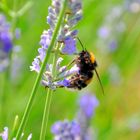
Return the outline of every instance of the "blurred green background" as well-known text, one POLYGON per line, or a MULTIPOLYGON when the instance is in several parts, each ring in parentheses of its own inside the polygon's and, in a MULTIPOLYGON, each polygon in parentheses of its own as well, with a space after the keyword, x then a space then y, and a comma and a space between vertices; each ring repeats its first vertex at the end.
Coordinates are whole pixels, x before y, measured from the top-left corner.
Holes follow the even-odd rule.
MULTIPOLYGON (((83 18, 75 28, 79 30, 79 36, 84 45, 89 51, 93 51, 99 64, 98 69, 105 92, 104 97, 102 94, 101 89, 96 76, 93 79, 89 86, 85 89, 79 92, 75 91, 70 91, 66 89, 59 89, 54 92, 49 120, 49 124, 46 138, 51 139, 52 135, 50 131, 50 127, 56 120, 63 120, 66 118, 72 120, 75 116, 77 109, 77 100, 80 94, 86 93, 88 91, 93 92, 99 100, 100 104, 96 110, 95 115, 92 120, 92 125, 94 129, 94 133, 97 139, 98 140, 140 140, 140 59, 140 2, 137 0, 101 0, 103 1, 95 0, 83 0, 83 18)), ((46 22, 46 18, 48 10, 48 6, 51 4, 51 0, 38 0, 40 1, 33 0, 33 5, 22 17, 18 18, 17 27, 21 29, 21 38, 14 43, 21 46, 21 51, 14 56, 21 60, 22 64, 19 67, 15 75, 11 79, 11 84, 7 85, 7 89, 3 88, 6 81, 4 80, 5 74, 0 72, 0 97, 3 97, 4 103, 2 107, 2 114, 0 114, 0 132, 2 131, 4 126, 8 126, 11 131, 15 116, 19 115, 20 120, 23 113, 36 77, 36 73, 30 71, 29 67, 37 53, 37 50, 39 46, 40 36, 44 29, 48 29, 49 27, 46 22)), ((42 118, 45 100, 45 95, 47 92, 42 85, 40 86, 34 103, 25 131, 26 136, 31 132, 33 133, 33 139, 39 139, 39 136, 42 118)), ((14 0, 2 0, 7 3, 8 7, 12 9, 14 0)), ((18 10, 28 1, 23 0, 18 0, 18 10)), ((67 62, 71 61, 73 56, 69 57, 65 57, 65 61, 67 62)), ((7 15, 7 19, 10 23, 11 18, 7 15)), ((78 50, 80 51, 82 47, 78 46, 78 50)), ((0 12, 3 12, 1 8, 0 12)))

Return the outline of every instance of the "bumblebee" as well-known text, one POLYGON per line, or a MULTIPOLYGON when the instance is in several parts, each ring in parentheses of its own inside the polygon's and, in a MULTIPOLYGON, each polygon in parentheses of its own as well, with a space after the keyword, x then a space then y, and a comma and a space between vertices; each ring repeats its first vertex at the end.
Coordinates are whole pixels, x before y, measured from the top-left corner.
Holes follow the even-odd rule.
MULTIPOLYGON (((69 77, 67 78, 68 82, 67 86, 61 85, 62 84, 56 85, 58 84, 54 85, 59 88, 67 87, 68 88, 72 89, 76 89, 80 90, 86 87, 91 81, 94 75, 94 71, 99 81, 100 85, 102 89, 103 95, 104 93, 104 91, 100 78, 96 69, 97 68, 97 64, 94 54, 91 52, 89 52, 84 48, 82 43, 79 38, 77 38, 81 45, 83 49, 80 53, 78 53, 76 58, 69 64, 67 66, 68 68, 71 64, 75 63, 75 65, 79 68, 78 72, 77 72, 69 77)), ((53 82, 58 81, 60 81, 61 84, 60 76, 59 78, 54 80, 53 82)), ((45 87, 49 87, 45 82, 45 87)), ((58 75, 62 74, 64 72, 60 72, 58 75)))
POLYGON ((79 72, 74 75, 72 77, 71 76, 69 80, 70 82, 70 86, 69 84, 68 88, 72 88, 79 89, 80 90, 88 85, 92 79, 93 75, 93 71, 97 66, 97 64, 93 57, 91 57, 90 53, 88 51, 84 51, 83 49, 83 51, 79 53, 78 57, 75 60, 75 64, 76 62, 77 67, 79 67, 79 72))
POLYGON ((77 57, 74 61, 77 66, 78 68, 79 66, 79 72, 74 75, 70 77, 69 82, 70 80, 70 83, 67 88, 71 88, 80 90, 86 87, 91 81, 93 77, 95 71, 96 74, 102 89, 103 94, 104 92, 103 87, 99 76, 97 70, 96 71, 97 64, 94 54, 91 52, 89 52, 85 49, 84 48, 79 38, 78 39, 83 48, 83 50, 79 53, 77 57))

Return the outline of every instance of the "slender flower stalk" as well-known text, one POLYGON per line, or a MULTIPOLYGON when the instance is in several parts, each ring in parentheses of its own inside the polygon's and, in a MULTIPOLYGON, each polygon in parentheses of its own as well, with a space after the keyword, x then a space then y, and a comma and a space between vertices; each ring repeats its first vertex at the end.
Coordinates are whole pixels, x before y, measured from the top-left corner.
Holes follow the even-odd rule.
POLYGON ((12 133, 10 135, 10 139, 11 139, 15 136, 18 126, 19 118, 17 114, 15 117, 15 119, 13 124, 12 133))
POLYGON ((51 102, 53 91, 50 89, 48 89, 48 91, 46 95, 46 98, 44 111, 42 123, 40 135, 40 140, 45 140, 45 138, 47 126, 49 115, 50 110, 51 102))
MULTIPOLYGON (((41 131, 40 136, 40 140, 44 140, 45 138, 47 126, 49 115, 51 103, 53 91, 50 89, 48 89, 48 92, 47 92, 45 105, 43 117, 41 131)), ((53 68, 52 69, 54 77, 56 76, 56 69, 55 69, 57 61, 58 55, 59 44, 58 46, 57 44, 56 51, 54 57, 53 68)))
MULTIPOLYGON (((32 90, 31 95, 30 97, 24 113, 23 116, 22 120, 17 133, 16 135, 16 139, 18 140, 20 137, 20 136, 24 129, 26 123, 29 116, 30 111, 35 97, 40 81, 42 77, 43 72, 50 57, 50 55, 46 55, 40 69, 39 74, 38 74, 34 85, 32 90)), ((50 54, 53 48, 55 41, 56 38, 61 25, 61 24, 64 14, 66 6, 67 0, 64 0, 63 6, 59 16, 57 24, 53 33, 51 41, 47 51, 48 54, 50 54)))

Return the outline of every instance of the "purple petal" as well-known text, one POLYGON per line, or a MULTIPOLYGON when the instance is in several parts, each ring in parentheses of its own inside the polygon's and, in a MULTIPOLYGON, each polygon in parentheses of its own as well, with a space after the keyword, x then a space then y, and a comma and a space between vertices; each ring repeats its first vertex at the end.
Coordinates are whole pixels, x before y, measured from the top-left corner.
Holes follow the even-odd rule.
POLYGON ((51 128, 51 132, 54 134, 59 134, 61 130, 62 122, 59 121, 55 123, 51 128))
POLYGON ((98 32, 99 37, 103 38, 104 39, 108 37, 110 33, 109 29, 107 29, 109 28, 104 26, 100 28, 98 32))
POLYGON ((62 53, 71 55, 75 53, 76 53, 76 42, 73 38, 69 37, 67 37, 64 42, 64 48, 62 49, 62 53))
POLYGON ((38 57, 37 59, 36 57, 32 63, 32 66, 30 66, 30 70, 32 71, 36 71, 38 74, 40 70, 40 67, 38 57))
POLYGON ((44 59, 46 55, 46 50, 44 48, 40 48, 38 49, 39 55, 39 57, 42 62, 43 62, 44 59))
POLYGON ((47 30, 43 31, 42 35, 41 36, 40 45, 43 47, 41 48, 47 49, 50 44, 50 42, 52 34, 51 30, 45 31, 47 30))
POLYGON ((87 94, 83 96, 82 96, 79 103, 80 106, 82 111, 83 111, 88 118, 92 117, 93 114, 95 109, 98 105, 99 103, 95 96, 89 95, 91 94, 87 94))
POLYGON ((8 127, 5 127, 4 130, 4 132, 0 134, 0 135, 2 138, 2 140, 8 140, 8 127))
POLYGON ((61 86, 68 87, 70 85, 70 81, 67 79, 65 79, 61 81, 58 81, 56 86, 59 86, 57 87, 61 86))

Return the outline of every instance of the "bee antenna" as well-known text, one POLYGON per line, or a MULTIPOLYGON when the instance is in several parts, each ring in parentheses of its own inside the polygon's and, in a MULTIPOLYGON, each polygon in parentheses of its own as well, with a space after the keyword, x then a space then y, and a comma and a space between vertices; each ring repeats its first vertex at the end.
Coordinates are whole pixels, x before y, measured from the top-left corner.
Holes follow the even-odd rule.
POLYGON ((85 49, 79 37, 77 37, 78 40, 80 44, 81 45, 83 50, 85 50, 85 49))
POLYGON ((101 87, 103 95, 104 95, 104 89, 102 83, 100 79, 100 77, 96 69, 95 68, 95 72, 96 74, 101 87))

